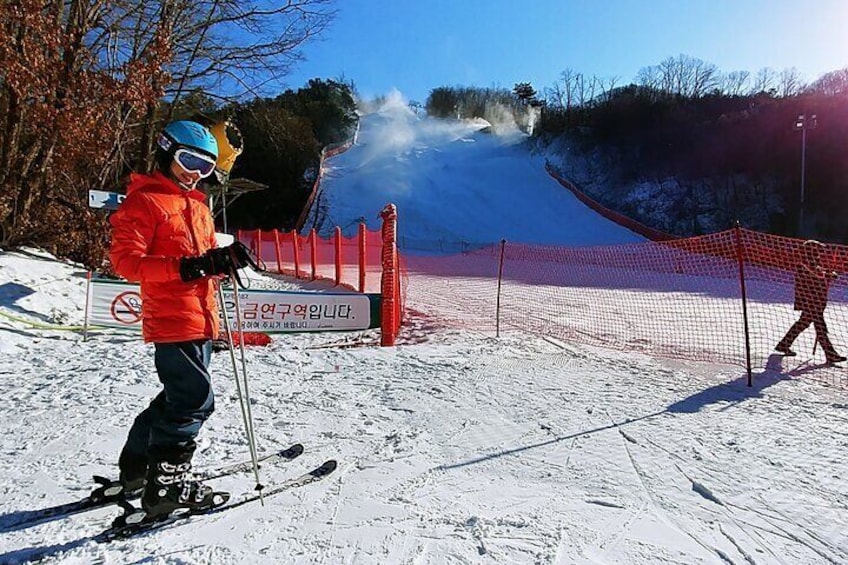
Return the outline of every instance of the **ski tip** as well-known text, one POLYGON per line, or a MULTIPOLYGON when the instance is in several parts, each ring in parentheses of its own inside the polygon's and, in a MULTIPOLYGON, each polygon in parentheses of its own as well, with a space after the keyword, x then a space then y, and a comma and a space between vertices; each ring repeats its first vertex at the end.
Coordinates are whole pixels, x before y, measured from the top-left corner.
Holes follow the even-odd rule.
POLYGON ((226 504, 231 499, 231 494, 227 492, 222 491, 218 491, 213 494, 213 505, 209 510, 220 507, 226 504))
POLYGON ((331 473, 336 469, 338 464, 336 460, 327 460, 319 467, 312 473, 316 476, 323 476, 327 475, 331 473))
POLYGON ((296 443, 281 452, 283 456, 289 459, 292 459, 301 455, 304 451, 304 447, 301 443, 296 443))

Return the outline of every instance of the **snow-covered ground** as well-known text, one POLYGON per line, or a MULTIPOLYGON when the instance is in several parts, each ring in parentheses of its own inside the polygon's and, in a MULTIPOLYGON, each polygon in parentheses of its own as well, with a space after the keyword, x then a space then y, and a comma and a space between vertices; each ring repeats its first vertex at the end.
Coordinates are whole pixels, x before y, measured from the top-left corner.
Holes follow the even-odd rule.
MULTIPOLYGON (((667 362, 512 334, 499 338, 474 332, 440 331, 432 321, 416 318, 405 332, 416 341, 393 348, 332 346, 352 339, 350 334, 299 334, 276 338, 271 347, 250 349, 248 359, 259 448, 265 452, 300 440, 308 449, 298 462, 262 470, 262 480, 269 483, 337 456, 341 468, 326 482, 210 517, 204 517, 133 540, 99 545, 88 539, 106 527, 118 510, 107 508, 22 529, 13 525, 23 513, 85 496, 92 474, 111 474, 128 422, 157 390, 150 349, 132 335, 101 334, 83 342, 77 333, 37 330, 5 319, 0 360, 0 469, 0 563, 16 563, 47 554, 49 562, 78 563, 721 563, 848 563, 846 460, 848 393, 781 374, 779 357, 747 388, 741 371, 732 368, 667 362)), ((0 257, 3 274, 14 272, 17 284, 37 292, 14 301, 3 291, 3 312, 36 320, 58 316, 79 323, 85 278, 75 267, 7 252, 0 257)), ((218 395, 217 411, 202 432, 197 464, 201 467, 248 457, 228 356, 218 353, 212 361, 218 395)), ((248 475, 219 481, 220 486, 247 494, 254 482, 248 475)))
MULTIPOLYGON (((28 512, 85 497, 93 474, 114 475, 117 455, 131 420, 158 390, 151 349, 131 333, 97 332, 84 341, 79 333, 48 328, 82 324, 86 275, 81 268, 30 254, 0 253, 0 562, 213 564, 340 563, 384 564, 505 563, 672 563, 797 564, 848 563, 848 391, 790 375, 781 357, 771 356, 748 389, 741 368, 654 359, 638 353, 615 352, 512 332, 500 335, 439 327, 438 311, 411 317, 396 348, 374 347, 376 332, 277 335, 269 347, 248 349, 247 363, 258 448, 263 453, 300 441, 307 449, 296 462, 261 468, 261 480, 270 486, 334 456, 340 468, 326 481, 210 516, 201 516, 138 538, 99 545, 92 540, 120 511, 112 507, 25 527, 15 526, 28 512)), ((201 432, 196 463, 200 469, 249 458, 229 357, 219 352, 212 361, 217 397, 216 412, 201 432)), ((254 478, 248 473, 215 481, 238 497, 252 493, 254 478)), ((592 238, 604 240, 604 223, 579 218, 575 208, 573 221, 593 226, 592 238)), ((621 241, 618 227, 610 229, 610 242, 621 241)), ((697 294, 680 308, 697 309, 697 294)), ((492 186, 488 194, 494 202, 503 187, 492 186)), ((466 175, 458 160, 454 175, 466 175)))

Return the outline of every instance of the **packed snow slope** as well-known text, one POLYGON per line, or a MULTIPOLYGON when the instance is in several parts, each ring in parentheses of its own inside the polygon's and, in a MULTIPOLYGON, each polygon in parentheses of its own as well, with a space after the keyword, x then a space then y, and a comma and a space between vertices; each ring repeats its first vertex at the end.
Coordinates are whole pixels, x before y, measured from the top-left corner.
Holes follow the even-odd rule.
POLYGON ((452 249, 458 241, 472 245, 492 243, 505 239, 513 242, 578 246, 642 242, 642 237, 598 215, 579 201, 545 172, 543 156, 533 155, 525 143, 528 137, 508 122, 491 124, 482 120, 467 121, 436 119, 417 116, 395 92, 377 111, 363 115, 355 145, 346 152, 325 161, 321 196, 318 205, 328 212, 321 229, 326 235, 336 226, 341 226, 347 235, 353 234, 360 219, 364 219, 372 230, 380 226, 378 213, 389 202, 398 207, 399 242, 404 251, 452 249))
MULTIPOLYGON (((612 352, 516 334, 495 336, 466 331, 445 331, 413 319, 396 348, 345 346, 376 340, 375 332, 278 336, 270 347, 248 349, 252 410, 260 453, 301 441, 307 450, 296 462, 262 467, 261 480, 270 486, 335 456, 340 468, 323 483, 209 516, 201 516, 138 538, 101 545, 91 540, 121 512, 113 507, 27 525, 21 523, 35 511, 79 499, 90 491, 92 474, 115 476, 117 456, 132 419, 158 391, 151 348, 133 334, 99 332, 84 342, 77 332, 45 330, 43 325, 82 323, 85 271, 41 255, 0 254, 0 563, 123 564, 469 564, 848 564, 848 392, 810 382, 777 355, 755 375, 755 388, 747 388, 741 369, 666 362, 631 353, 612 352)), ((204 469, 249 458, 228 354, 218 352, 211 361, 217 409, 200 434, 196 465, 204 469)), ((239 497, 253 495, 254 477, 244 474, 212 482, 239 497)))

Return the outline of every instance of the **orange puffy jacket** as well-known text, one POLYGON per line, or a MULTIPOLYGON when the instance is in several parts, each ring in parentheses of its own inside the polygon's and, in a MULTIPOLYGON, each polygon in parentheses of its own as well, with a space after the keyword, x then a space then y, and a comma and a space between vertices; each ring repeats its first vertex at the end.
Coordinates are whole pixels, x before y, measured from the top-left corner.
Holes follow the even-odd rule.
POLYGON ((181 280, 179 274, 179 258, 186 256, 197 256, 216 246, 213 217, 205 203, 205 196, 197 190, 185 191, 159 171, 149 175, 132 174, 127 190, 127 197, 110 219, 113 230, 110 260, 116 272, 130 282, 139 282, 141 286, 143 335, 146 342, 168 343, 218 337, 218 312, 215 281, 207 277, 187 283, 181 280))

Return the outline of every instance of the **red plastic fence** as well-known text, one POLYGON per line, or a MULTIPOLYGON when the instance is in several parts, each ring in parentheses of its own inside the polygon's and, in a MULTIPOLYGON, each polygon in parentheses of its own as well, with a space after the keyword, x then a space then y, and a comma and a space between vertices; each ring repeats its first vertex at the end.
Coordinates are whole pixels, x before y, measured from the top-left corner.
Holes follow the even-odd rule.
MULTIPOLYGON (((584 248, 505 244, 500 301, 500 328, 515 328, 565 340, 662 356, 746 366, 749 353, 755 375, 765 366, 779 366, 785 374, 809 374, 846 385, 845 369, 825 366, 827 348, 819 343, 814 354, 815 332, 812 324, 791 345, 798 357, 784 358, 773 350, 803 313, 794 309, 796 271, 809 257, 802 241, 740 229, 695 238, 624 245, 584 248)), ((446 257, 404 257, 409 276, 405 297, 408 308, 436 317, 453 326, 495 331, 500 244, 474 251, 446 257)), ((827 306, 823 315, 836 354, 848 354, 848 248, 840 245, 823 245, 817 269, 826 277, 827 306)), ((821 292, 807 285, 798 295, 821 301, 821 292)))
POLYGON ((359 123, 357 123, 355 135, 352 138, 343 142, 329 145, 323 148, 320 155, 318 170, 318 174, 314 182, 309 195, 301 213, 296 223, 295 230, 300 231, 305 224, 320 189, 321 180, 323 173, 323 165, 325 160, 348 150, 353 146, 359 130, 359 123))
POLYGON ((399 330, 402 313, 402 297, 400 293, 400 274, 396 243, 397 215, 393 205, 388 205, 382 214, 384 222, 381 231, 369 231, 363 222, 355 237, 345 238, 337 227, 334 236, 328 239, 320 237, 313 229, 306 238, 295 231, 289 232, 255 230, 238 232, 236 238, 248 247, 265 265, 269 271, 301 279, 330 281, 334 284, 361 293, 379 293, 382 297, 381 311, 383 318, 381 325, 383 345, 392 345, 399 330))
POLYGON ((335 285, 359 292, 381 293, 382 254, 381 232, 365 230, 365 238, 359 235, 351 238, 342 237, 339 231, 332 238, 322 238, 313 231, 304 237, 294 232, 282 232, 275 230, 238 231, 237 238, 264 262, 269 271, 301 279, 328 281, 335 285))
POLYGON ((628 229, 653 241, 663 241, 676 239, 676 236, 655 229, 644 225, 624 215, 607 208, 588 196, 570 181, 566 179, 557 172, 550 163, 546 162, 546 171, 565 188, 571 192, 582 202, 602 216, 628 229))

